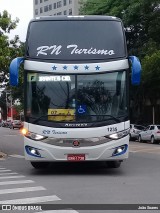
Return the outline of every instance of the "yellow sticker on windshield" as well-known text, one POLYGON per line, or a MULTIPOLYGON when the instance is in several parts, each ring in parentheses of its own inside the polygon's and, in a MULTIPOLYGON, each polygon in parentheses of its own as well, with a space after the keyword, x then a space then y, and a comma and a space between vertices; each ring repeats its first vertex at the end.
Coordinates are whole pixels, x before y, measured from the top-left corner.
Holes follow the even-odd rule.
POLYGON ((48 109, 48 120, 57 121, 74 121, 75 119, 75 109, 48 109))

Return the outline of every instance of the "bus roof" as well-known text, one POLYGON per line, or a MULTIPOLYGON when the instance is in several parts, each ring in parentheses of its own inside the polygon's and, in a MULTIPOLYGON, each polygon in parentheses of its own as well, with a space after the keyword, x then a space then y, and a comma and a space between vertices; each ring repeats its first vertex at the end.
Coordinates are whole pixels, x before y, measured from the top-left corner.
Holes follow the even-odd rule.
POLYGON ((117 21, 121 22, 121 19, 113 16, 105 16, 91 15, 85 16, 82 15, 78 16, 46 16, 38 17, 34 19, 33 19, 29 22, 38 21, 54 21, 52 20, 59 21, 61 20, 66 21, 75 20, 77 21, 82 20, 80 21, 84 20, 88 20, 86 21, 92 20, 90 21, 97 20, 112 21, 117 21))
POLYGON ((110 16, 48 16, 46 17, 40 17, 36 19, 31 20, 28 29, 26 43, 26 57, 34 59, 43 60, 65 60, 69 61, 78 60, 84 61, 97 60, 107 60, 122 58, 126 58, 127 54, 126 47, 124 31, 122 21, 118 18, 110 16))

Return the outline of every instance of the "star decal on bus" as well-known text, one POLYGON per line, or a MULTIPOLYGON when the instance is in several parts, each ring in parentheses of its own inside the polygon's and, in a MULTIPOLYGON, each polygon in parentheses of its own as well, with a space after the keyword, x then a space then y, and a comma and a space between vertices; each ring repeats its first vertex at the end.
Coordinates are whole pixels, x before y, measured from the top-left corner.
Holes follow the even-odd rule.
POLYGON ((65 65, 64 67, 63 65, 63 70, 67 70, 68 67, 65 65))
POLYGON ((51 68, 54 70, 58 69, 57 68, 55 65, 51 68))
POLYGON ((74 67, 74 70, 78 70, 78 66, 76 64, 74 67))
POLYGON ((89 66, 87 64, 84 68, 86 69, 84 70, 88 70, 89 68, 89 66))
POLYGON ((100 67, 98 65, 94 68, 96 68, 96 70, 100 70, 100 67))

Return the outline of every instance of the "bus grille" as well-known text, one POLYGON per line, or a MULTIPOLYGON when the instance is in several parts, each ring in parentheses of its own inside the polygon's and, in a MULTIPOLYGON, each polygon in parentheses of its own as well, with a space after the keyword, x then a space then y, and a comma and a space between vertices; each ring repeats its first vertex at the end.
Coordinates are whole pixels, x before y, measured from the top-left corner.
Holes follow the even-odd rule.
POLYGON ((57 146, 66 147, 85 147, 94 146, 106 143, 111 141, 111 139, 103 137, 98 137, 100 138, 92 138, 82 139, 76 138, 72 139, 68 139, 64 138, 66 139, 60 138, 62 139, 56 138, 46 138, 48 139, 41 141, 44 143, 57 146), (74 145, 77 144, 79 145, 74 145), (75 143, 76 142, 78 143, 75 143))

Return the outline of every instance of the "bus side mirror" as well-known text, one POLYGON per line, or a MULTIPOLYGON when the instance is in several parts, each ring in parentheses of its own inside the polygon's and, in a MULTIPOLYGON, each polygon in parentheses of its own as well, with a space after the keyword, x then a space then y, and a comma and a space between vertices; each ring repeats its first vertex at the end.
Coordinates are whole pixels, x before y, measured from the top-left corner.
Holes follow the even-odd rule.
POLYGON ((13 59, 10 65, 9 71, 10 73, 10 85, 13 86, 17 86, 18 84, 18 77, 20 64, 24 61, 24 57, 18 57, 14 59, 13 59))
POLYGON ((129 59, 132 65, 132 69, 131 67, 132 72, 131 77, 131 81, 132 85, 139 85, 141 80, 141 70, 142 70, 140 61, 139 60, 136 56, 129 56, 129 59))

